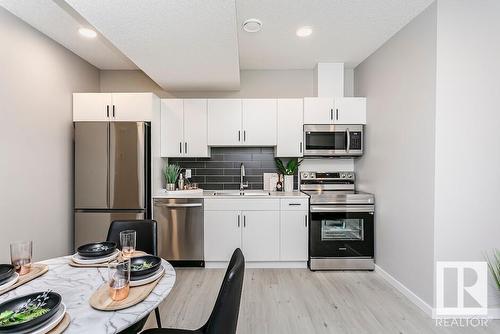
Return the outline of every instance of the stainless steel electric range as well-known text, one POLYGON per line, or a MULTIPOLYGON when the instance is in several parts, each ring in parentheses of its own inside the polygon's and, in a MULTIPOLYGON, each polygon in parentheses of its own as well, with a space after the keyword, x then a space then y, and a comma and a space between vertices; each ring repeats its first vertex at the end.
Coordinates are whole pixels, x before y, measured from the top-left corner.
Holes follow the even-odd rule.
POLYGON ((355 187, 355 172, 318 172, 302 171, 300 175, 300 190, 310 196, 309 253, 309 269, 314 270, 374 270, 374 198, 373 194, 358 192, 355 187))

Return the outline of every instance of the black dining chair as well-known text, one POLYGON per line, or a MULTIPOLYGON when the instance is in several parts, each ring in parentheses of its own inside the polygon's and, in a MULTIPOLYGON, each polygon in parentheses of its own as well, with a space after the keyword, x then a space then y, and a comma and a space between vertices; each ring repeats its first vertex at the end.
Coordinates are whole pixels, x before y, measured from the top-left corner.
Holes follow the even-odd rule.
POLYGON ((170 329, 150 329, 141 333, 146 334, 232 334, 236 334, 244 274, 245 263, 244 256, 239 248, 234 251, 226 272, 213 309, 208 321, 200 328, 196 330, 170 329))
MULTIPOLYGON (((108 230, 107 241, 115 242, 120 247, 120 232, 127 230, 136 230, 136 250, 142 251, 157 256, 157 222, 154 220, 114 220, 111 224, 108 230)), ((136 333, 141 330, 148 318, 146 317, 138 322, 133 326, 125 331, 121 334, 130 333, 136 333)), ((154 309, 158 328, 161 328, 161 320, 158 307, 154 309)))

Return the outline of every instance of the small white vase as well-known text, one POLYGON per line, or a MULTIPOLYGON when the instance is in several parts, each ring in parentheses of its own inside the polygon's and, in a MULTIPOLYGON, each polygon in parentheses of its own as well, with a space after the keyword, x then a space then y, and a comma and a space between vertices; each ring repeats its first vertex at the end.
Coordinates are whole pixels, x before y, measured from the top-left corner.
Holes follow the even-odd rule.
POLYGON ((294 176, 292 175, 285 175, 284 178, 284 191, 287 192, 292 192, 294 188, 294 176))

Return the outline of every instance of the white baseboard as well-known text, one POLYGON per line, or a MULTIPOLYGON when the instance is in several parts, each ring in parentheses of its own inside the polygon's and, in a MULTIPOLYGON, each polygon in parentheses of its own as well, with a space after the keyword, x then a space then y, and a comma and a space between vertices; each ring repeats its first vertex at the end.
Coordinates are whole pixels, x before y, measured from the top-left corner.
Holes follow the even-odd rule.
MULTIPOLYGON (((297 261, 278 261, 274 262, 245 262, 245 268, 278 268, 282 269, 289 268, 307 268, 307 262, 297 261)), ((205 268, 227 268, 229 262, 221 262, 205 261, 205 268)))
POLYGON ((433 311, 432 307, 415 294, 409 289, 391 275, 377 265, 375 265, 375 272, 379 273, 387 282, 401 293, 406 297, 418 307, 427 315, 430 317, 433 317, 433 311))
POLYGON ((500 319, 500 308, 489 308, 488 311, 488 318, 491 319, 500 319))

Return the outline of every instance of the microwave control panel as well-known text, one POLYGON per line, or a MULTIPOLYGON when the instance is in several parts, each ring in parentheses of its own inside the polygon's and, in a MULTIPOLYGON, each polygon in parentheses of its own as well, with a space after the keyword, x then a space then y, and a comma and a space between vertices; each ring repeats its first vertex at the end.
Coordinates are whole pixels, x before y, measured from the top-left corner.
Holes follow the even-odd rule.
POLYGON ((357 131, 355 132, 350 132, 350 149, 355 150, 361 150, 362 148, 362 132, 357 131))

